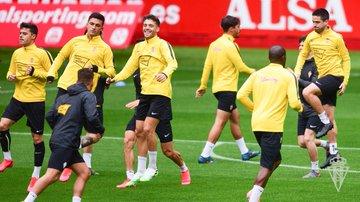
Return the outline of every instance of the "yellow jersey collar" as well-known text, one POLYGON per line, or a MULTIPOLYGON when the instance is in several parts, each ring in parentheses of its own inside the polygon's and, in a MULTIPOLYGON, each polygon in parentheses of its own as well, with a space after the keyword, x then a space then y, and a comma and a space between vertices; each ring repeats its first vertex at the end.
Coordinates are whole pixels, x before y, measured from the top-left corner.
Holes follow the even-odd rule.
POLYGON ((332 31, 331 27, 327 26, 325 30, 320 34, 316 32, 314 32, 321 36, 326 35, 332 31))
POLYGON ((226 33, 225 32, 222 36, 226 38, 231 41, 234 41, 235 39, 233 36, 226 33))
POLYGON ((151 44, 160 39, 159 38, 157 35, 149 39, 145 39, 145 41, 149 44, 151 44))
POLYGON ((95 36, 90 39, 89 38, 86 33, 85 36, 88 41, 96 41, 101 40, 101 35, 95 36))
POLYGON ((271 67, 280 68, 285 68, 281 65, 276 63, 271 63, 267 66, 271 67))
POLYGON ((22 47, 26 50, 33 50, 37 48, 38 47, 34 44, 36 43, 32 43, 31 45, 24 47, 22 47))

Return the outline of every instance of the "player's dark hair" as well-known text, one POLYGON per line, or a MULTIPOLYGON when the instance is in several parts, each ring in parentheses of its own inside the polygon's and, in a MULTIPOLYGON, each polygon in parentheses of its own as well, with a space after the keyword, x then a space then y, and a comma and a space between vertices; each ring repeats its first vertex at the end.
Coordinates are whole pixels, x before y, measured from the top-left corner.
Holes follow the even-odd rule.
POLYGON ((239 18, 233 17, 235 16, 228 15, 224 17, 223 17, 221 21, 221 26, 224 32, 227 32, 229 29, 230 28, 240 24, 240 22, 239 18))
POLYGON ((81 83, 82 83, 86 85, 88 85, 92 82, 93 78, 93 71, 91 69, 87 68, 83 68, 78 71, 78 81, 76 82, 81 83))
POLYGON ((105 17, 101 14, 97 12, 92 13, 89 17, 88 20, 88 21, 93 18, 97 19, 101 21, 102 21, 102 22, 104 26, 105 21, 105 17))
POLYGON ((286 57, 286 51, 282 46, 278 45, 273 45, 269 50, 269 56, 268 56, 271 63, 275 63, 283 65, 285 65, 286 57))
POLYGON ((20 29, 24 28, 28 28, 32 34, 33 34, 37 35, 38 33, 38 28, 35 24, 31 23, 22 22, 20 25, 20 29))
POLYGON ((299 43, 304 42, 306 39, 307 35, 304 35, 299 38, 299 43))
POLYGON ((312 16, 316 16, 320 17, 322 21, 330 20, 329 19, 329 12, 327 10, 323 8, 318 8, 320 9, 316 9, 312 14, 312 16))
POLYGON ((158 25, 156 26, 160 26, 160 22, 159 18, 154 15, 150 14, 143 17, 143 23, 146 19, 147 20, 149 19, 153 21, 158 25))

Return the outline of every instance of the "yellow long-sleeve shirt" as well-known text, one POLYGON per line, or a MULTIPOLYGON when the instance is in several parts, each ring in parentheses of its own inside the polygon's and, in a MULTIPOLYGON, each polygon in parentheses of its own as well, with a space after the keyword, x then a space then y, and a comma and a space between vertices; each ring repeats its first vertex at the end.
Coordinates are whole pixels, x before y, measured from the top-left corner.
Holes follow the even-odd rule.
MULTIPOLYGON (((85 35, 75 37, 68 41, 60 51, 54 61, 49 71, 48 76, 56 77, 57 73, 65 59, 70 59, 63 73, 59 79, 58 83, 58 87, 66 90, 69 86, 76 83, 77 79, 77 74, 78 70, 84 68, 91 67, 91 65, 97 65, 99 69, 97 73, 106 77, 115 77, 115 71, 113 61, 113 54, 109 45, 108 45, 102 40, 101 36, 97 36, 90 39, 85 35)), ((100 76, 95 74, 95 78, 100 76)))
POLYGON ((213 78, 212 91, 214 93, 221 91, 232 91, 236 92, 238 89, 238 80, 239 72, 250 74, 256 70, 250 68, 243 62, 239 52, 239 48, 235 42, 234 44, 234 38, 230 35, 224 34, 213 42, 210 45, 205 62, 202 75, 199 89, 207 89, 207 84, 211 70, 212 70, 213 74, 213 78))
POLYGON ((165 96, 171 98, 172 94, 171 79, 172 73, 176 70, 178 65, 175 56, 174 52, 170 44, 157 36, 153 37, 153 38, 137 43, 134 47, 132 54, 123 69, 114 78, 115 82, 116 81, 124 80, 129 77, 139 68, 140 70, 140 74, 141 84, 142 88, 141 93, 145 95, 160 95, 165 96), (159 73, 163 73, 167 75, 167 79, 161 83, 155 80, 155 75, 159 73))
POLYGON ((313 31, 307 35, 303 48, 298 57, 295 69, 295 74, 300 75, 301 70, 305 61, 308 56, 309 52, 313 52, 315 61, 319 74, 319 78, 320 78, 326 75, 343 76, 344 78, 344 82, 347 86, 351 67, 349 54, 341 34, 335 32, 330 28, 328 27, 320 34, 314 31, 313 31))
POLYGON ((289 103, 290 107, 298 111, 302 111, 302 105, 298 97, 297 82, 293 74, 278 64, 270 63, 269 65, 250 75, 250 76, 238 91, 237 98, 243 104, 252 112, 252 117, 251 122, 253 131, 278 132, 282 132, 288 104, 289 103), (252 94, 252 100, 248 97, 252 94))
POLYGON ((10 63, 9 69, 7 73, 7 77, 10 75, 16 75, 15 86, 15 90, 13 96, 16 99, 22 102, 40 102, 45 101, 46 92, 45 91, 45 86, 47 73, 51 65, 52 59, 50 53, 43 49, 38 47, 34 44, 33 44, 26 47, 22 47, 15 50, 12 56, 10 63), (34 67, 34 71, 32 76, 26 74, 26 69, 30 66, 34 67))

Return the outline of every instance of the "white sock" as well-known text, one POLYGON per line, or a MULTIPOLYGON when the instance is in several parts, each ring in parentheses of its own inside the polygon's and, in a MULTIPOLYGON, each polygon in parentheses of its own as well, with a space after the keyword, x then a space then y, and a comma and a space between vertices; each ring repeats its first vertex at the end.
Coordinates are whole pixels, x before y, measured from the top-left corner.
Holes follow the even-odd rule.
POLYGON ((144 173, 146 169, 146 165, 147 159, 146 157, 138 156, 138 159, 137 172, 144 173))
POLYGON ((265 189, 260 186, 256 185, 254 185, 252 191, 251 189, 251 194, 249 200, 249 202, 258 202, 260 199, 260 197, 262 193, 264 190, 265 189))
POLYGON ((77 196, 73 196, 72 198, 72 202, 81 202, 81 197, 77 196))
POLYGON ((182 166, 180 166, 180 167, 181 172, 185 172, 189 169, 188 168, 185 163, 184 161, 182 166))
POLYGON ((213 149, 215 145, 215 144, 208 141, 207 140, 205 147, 204 147, 202 152, 201 155, 201 156, 206 158, 210 156, 213 149))
POLYGON ((148 167, 156 170, 157 168, 157 164, 156 166, 157 160, 157 151, 148 151, 149 159, 149 163, 148 167))
POLYGON ((41 169, 41 166, 34 166, 34 171, 33 169, 32 177, 34 177, 39 178, 41 169))
POLYGON ((337 143, 329 143, 329 153, 333 155, 336 154, 337 154, 338 150, 337 149, 337 143))
POLYGON ((317 170, 319 170, 318 161, 313 162, 312 160, 311 162, 311 170, 319 171, 317 170))
POLYGON ((249 150, 246 145, 245 142, 244 138, 243 137, 241 138, 237 140, 236 139, 236 143, 241 153, 241 154, 245 154, 245 153, 249 152, 249 150))
POLYGON ((326 148, 328 143, 328 142, 324 140, 320 140, 320 146, 324 148, 326 148))
POLYGON ((126 173, 127 179, 131 179, 130 180, 132 179, 134 175, 134 171, 132 170, 127 170, 126 173))
POLYGON ((318 114, 318 115, 320 119, 323 124, 327 124, 331 122, 330 121, 325 111, 321 112, 323 113, 318 114))
POLYGON ((11 153, 10 151, 6 152, 3 152, 4 158, 4 159, 8 160, 12 160, 11 153))
POLYGON ((91 168, 91 161, 92 153, 83 153, 83 158, 88 168, 91 168))
POLYGON ((37 197, 37 196, 34 192, 30 191, 24 201, 25 202, 34 202, 37 197))

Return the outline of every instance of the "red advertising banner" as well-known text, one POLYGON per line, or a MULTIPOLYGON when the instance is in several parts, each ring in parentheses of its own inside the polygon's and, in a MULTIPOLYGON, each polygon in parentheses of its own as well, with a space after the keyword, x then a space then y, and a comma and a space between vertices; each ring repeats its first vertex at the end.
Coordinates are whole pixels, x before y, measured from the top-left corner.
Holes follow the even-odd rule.
MULTIPOLYGON (((274 44, 280 44, 286 47, 297 47, 298 38, 302 35, 309 33, 313 28, 311 15, 313 10, 322 7, 327 9, 330 13, 330 23, 333 29, 342 34, 349 49, 356 49, 360 50, 360 20, 359 22, 360 14, 358 10, 360 3, 356 0, 248 0, 189 0, 185 1, 181 0, 146 0, 145 6, 143 14, 152 13, 160 17, 162 22, 160 35, 174 45, 192 45, 201 46, 208 45, 221 34, 220 21, 223 16, 228 15, 240 17, 242 30, 240 38, 236 41, 244 47, 268 47, 274 44)), ((136 38, 141 36, 141 28, 139 27, 136 33, 136 38)))
POLYGON ((119 4, 115 5, 103 3, 101 4, 60 4, 45 2, 31 5, 31 1, 20 0, 16 3, 9 1, 0 1, 1 2, 12 2, 0 4, 0 28, 2 31, 2 37, 0 37, 0 46, 18 46, 19 23, 24 22, 32 22, 38 25, 39 31, 36 44, 41 47, 60 47, 73 37, 84 34, 89 15, 93 12, 101 12, 105 17, 105 23, 103 33, 104 40, 113 48, 126 48, 130 43, 142 12, 143 4, 137 4, 133 5, 125 4, 119 4))

